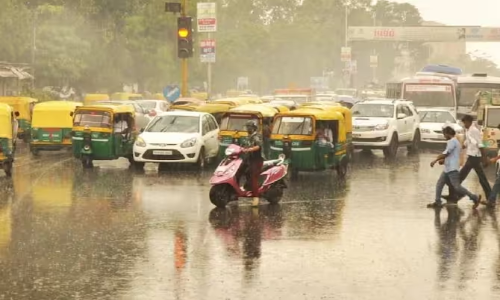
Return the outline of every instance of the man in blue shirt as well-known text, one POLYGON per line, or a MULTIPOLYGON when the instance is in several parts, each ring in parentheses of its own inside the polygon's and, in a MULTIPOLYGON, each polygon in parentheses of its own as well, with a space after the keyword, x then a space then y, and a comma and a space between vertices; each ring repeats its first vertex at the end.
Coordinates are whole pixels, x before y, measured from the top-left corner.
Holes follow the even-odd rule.
POLYGON ((436 193, 435 202, 428 205, 429 208, 438 208, 442 206, 441 201, 441 193, 448 180, 458 194, 463 194, 468 196, 474 203, 473 208, 475 209, 478 207, 482 196, 473 194, 462 186, 461 185, 459 172, 460 166, 460 162, 461 144, 455 136, 455 132, 454 129, 450 127, 443 128, 443 134, 448 141, 447 146, 444 152, 438 156, 435 160, 431 162, 431 167, 434 167, 435 163, 444 161, 444 169, 436 185, 436 193))

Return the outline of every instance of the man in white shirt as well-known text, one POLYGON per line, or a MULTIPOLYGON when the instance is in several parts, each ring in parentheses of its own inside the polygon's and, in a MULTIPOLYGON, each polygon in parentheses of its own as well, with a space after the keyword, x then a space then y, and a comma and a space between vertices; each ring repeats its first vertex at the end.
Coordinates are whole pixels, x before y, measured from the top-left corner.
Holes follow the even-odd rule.
POLYGON ((120 134, 125 134, 128 128, 128 126, 127 122, 123 120, 120 116, 115 117, 114 132, 120 134))
MULTIPOLYGON (((487 162, 481 135, 479 128, 473 124, 473 119, 471 115, 466 115, 461 119, 466 129, 465 135, 464 150, 466 148, 467 160, 460 171, 460 182, 464 181, 472 169, 474 169, 476 173, 487 199, 489 198, 491 191, 491 187, 487 179, 483 169, 483 163, 486 167, 487 162)), ((454 198, 454 191, 450 190, 450 194, 449 198, 454 198)), ((458 194, 458 199, 462 198, 464 195, 458 194)))

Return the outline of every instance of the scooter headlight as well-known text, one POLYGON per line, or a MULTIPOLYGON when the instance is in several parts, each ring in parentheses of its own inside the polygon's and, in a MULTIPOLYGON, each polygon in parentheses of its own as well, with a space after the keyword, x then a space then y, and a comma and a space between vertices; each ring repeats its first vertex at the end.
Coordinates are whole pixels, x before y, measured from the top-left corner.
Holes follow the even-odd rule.
POLYGON ((228 148, 225 150, 225 154, 226 156, 230 156, 234 153, 234 149, 228 148))

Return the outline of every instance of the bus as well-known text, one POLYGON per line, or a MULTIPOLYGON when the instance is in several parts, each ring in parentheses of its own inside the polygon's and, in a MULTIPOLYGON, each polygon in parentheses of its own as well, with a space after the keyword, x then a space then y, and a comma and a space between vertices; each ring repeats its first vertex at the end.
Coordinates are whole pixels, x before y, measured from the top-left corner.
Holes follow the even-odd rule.
POLYGON ((472 107, 476 99, 478 92, 482 91, 484 92, 494 90, 500 90, 500 77, 489 76, 486 74, 471 74, 473 75, 462 76, 458 77, 458 88, 459 92, 458 105, 458 112, 459 116, 471 113, 472 107))
POLYGON ((417 72, 415 76, 407 78, 394 82, 387 83, 386 88, 386 98, 393 99, 404 99, 412 102, 416 108, 443 108, 448 110, 452 113, 454 117, 457 117, 457 84, 455 76, 438 73, 422 72, 417 72))

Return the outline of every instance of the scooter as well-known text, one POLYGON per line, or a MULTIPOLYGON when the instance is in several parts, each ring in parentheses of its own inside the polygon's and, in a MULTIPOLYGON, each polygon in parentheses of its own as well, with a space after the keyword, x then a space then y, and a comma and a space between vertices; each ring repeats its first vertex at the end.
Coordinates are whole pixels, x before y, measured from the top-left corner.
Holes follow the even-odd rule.
MULTIPOLYGON (((243 168, 244 164, 241 156, 243 148, 235 144, 230 144, 225 152, 226 158, 221 161, 210 180, 212 186, 209 194, 210 200, 214 205, 220 208, 224 208, 230 201, 236 201, 240 198, 247 197, 253 197, 252 192, 247 190, 239 185, 239 180, 242 176, 244 172, 243 168)), ((279 203, 283 195, 283 191, 286 187, 285 178, 288 172, 288 161, 284 154, 280 154, 279 158, 275 160, 269 160, 264 162, 262 171, 259 178, 264 180, 259 189, 259 195, 270 203, 275 204, 279 203)))

